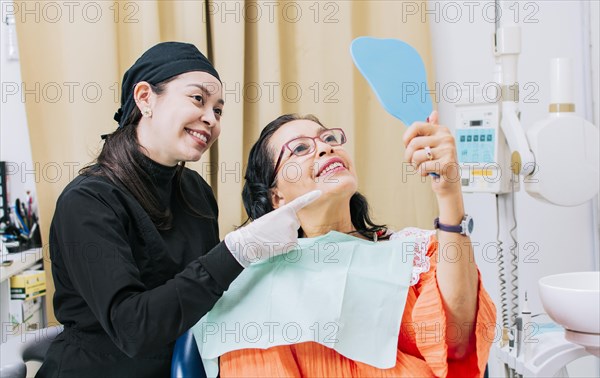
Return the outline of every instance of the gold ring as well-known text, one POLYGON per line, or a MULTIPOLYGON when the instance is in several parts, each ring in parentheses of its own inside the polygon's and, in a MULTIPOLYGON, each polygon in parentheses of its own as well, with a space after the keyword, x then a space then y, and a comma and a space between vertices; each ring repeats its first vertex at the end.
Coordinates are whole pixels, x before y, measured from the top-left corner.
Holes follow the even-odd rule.
POLYGON ((430 146, 425 146, 424 148, 426 155, 426 156, 429 161, 433 160, 433 156, 432 151, 430 146))

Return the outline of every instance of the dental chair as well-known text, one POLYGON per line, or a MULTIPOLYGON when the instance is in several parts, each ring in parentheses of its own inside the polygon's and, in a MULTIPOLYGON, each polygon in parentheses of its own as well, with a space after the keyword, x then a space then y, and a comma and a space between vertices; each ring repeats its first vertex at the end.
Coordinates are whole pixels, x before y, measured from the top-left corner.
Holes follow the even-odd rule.
POLYGON ((171 368, 171 378, 207 378, 204 369, 201 357, 193 334, 191 330, 188 330, 177 339, 173 353, 171 368))
POLYGON ((0 346, 1 351, 0 366, 0 377, 5 378, 25 378, 27 375, 27 369, 26 362, 32 361, 43 362, 45 356, 51 343, 63 330, 63 326, 54 326, 33 331, 26 331, 21 335, 12 337, 0 346))

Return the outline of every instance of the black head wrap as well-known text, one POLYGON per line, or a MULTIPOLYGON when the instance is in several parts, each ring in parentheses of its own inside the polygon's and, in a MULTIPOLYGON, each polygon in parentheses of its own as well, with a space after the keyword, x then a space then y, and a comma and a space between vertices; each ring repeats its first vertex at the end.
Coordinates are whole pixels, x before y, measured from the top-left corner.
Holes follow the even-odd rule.
POLYGON ((175 42, 164 42, 156 45, 145 52, 124 75, 122 84, 121 101, 121 106, 115 114, 114 119, 119 123, 119 127, 122 127, 131 113, 135 105, 133 91, 136 84, 142 81, 155 85, 177 75, 188 72, 195 71, 207 72, 220 81, 219 75, 212 64, 194 45, 185 43, 175 42))

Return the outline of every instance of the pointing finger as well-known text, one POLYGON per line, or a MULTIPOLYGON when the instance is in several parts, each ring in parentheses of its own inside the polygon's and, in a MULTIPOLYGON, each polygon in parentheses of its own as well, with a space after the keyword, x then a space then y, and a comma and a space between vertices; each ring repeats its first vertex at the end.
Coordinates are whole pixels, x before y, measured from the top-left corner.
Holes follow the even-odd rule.
POLYGON ((318 190, 314 190, 299 197, 295 199, 286 205, 284 205, 290 207, 296 212, 313 202, 322 195, 322 191, 318 190))

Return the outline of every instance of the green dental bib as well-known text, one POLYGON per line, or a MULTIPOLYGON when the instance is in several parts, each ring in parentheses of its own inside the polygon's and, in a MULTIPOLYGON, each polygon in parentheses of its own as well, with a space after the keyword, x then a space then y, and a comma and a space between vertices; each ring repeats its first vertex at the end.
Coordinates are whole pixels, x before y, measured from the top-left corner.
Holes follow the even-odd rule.
POLYGON ((256 263, 244 270, 210 312, 192 328, 208 377, 216 376, 218 372, 218 357, 230 351, 251 348, 266 349, 274 346, 295 344, 310 341, 316 342, 333 349, 345 357, 383 369, 395 366, 399 332, 412 272, 414 255, 417 247, 415 237, 410 236, 376 243, 333 231, 319 237, 299 239, 298 247, 286 254, 256 263))

